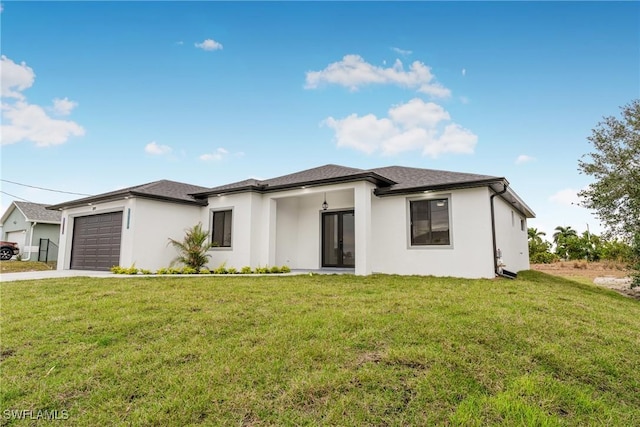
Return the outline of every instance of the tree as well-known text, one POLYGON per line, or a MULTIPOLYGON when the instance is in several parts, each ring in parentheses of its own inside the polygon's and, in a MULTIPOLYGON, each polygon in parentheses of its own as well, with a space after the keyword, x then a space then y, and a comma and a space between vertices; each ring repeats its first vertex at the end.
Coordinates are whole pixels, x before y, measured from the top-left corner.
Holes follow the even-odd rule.
POLYGON ((214 245, 207 242, 209 235, 208 231, 202 229, 202 224, 199 223, 194 226, 185 230, 186 234, 182 242, 169 238, 169 243, 176 248, 179 254, 173 261, 173 263, 179 262, 198 271, 208 262, 210 255, 206 252, 214 245))
POLYGON ((541 242, 542 240, 542 236, 546 236, 546 233, 542 231, 538 231, 537 228, 529 227, 527 231, 528 231, 528 238, 529 240, 533 240, 537 242, 541 242))
POLYGON ((595 151, 584 155, 579 162, 579 172, 592 177, 596 180, 579 194, 583 199, 582 205, 594 211, 607 230, 606 237, 618 236, 630 244, 640 229, 640 98, 621 108, 623 114, 620 119, 612 116, 606 117, 592 131, 591 136, 587 138, 593 145, 595 151))
POLYGON ((568 259, 568 244, 570 239, 578 236, 576 231, 570 226, 565 227, 561 226, 557 226, 554 230, 557 231, 552 235, 554 244, 556 245, 556 254, 565 259, 568 259))
POLYGON ((532 227, 528 228, 528 238, 529 256, 530 262, 535 264, 542 263, 550 263, 557 260, 557 256, 549 252, 551 244, 541 238, 547 234, 532 227))

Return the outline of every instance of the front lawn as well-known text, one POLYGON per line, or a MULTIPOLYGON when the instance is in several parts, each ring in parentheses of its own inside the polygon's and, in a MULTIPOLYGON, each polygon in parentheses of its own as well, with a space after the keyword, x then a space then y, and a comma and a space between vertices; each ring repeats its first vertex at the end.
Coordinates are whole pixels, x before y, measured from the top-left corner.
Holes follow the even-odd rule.
POLYGON ((78 278, 1 283, 0 422, 9 425, 33 424, 36 414, 66 416, 65 425, 295 425, 515 425, 639 425, 640 416, 640 303, 610 291, 537 272, 524 272, 515 281, 385 276, 194 277, 78 278))
POLYGON ((51 263, 47 263, 35 261, 26 261, 10 260, 8 261, 0 261, 0 272, 3 273, 28 272, 29 271, 40 271, 55 270, 55 262, 51 263))

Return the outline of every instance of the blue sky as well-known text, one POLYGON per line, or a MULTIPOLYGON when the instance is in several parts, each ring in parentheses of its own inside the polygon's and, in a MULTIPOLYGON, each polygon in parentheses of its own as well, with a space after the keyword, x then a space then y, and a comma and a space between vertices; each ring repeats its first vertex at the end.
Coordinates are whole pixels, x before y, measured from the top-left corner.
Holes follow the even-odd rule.
MULTIPOLYGON (((1 15, 2 87, 2 179, 29 185, 78 193, 96 194, 163 178, 211 187, 248 178, 269 178, 329 163, 361 168, 401 165, 503 176, 538 215, 528 224, 551 233, 556 225, 570 225, 579 231, 602 231, 593 215, 574 204, 577 192, 591 181, 577 172, 577 160, 592 148, 586 139, 603 116, 618 115, 621 107, 640 95, 640 3, 508 2, 327 2, 239 2, 3 2, 1 15)), ((76 197, 2 182, 1 211, 17 198, 44 203, 58 203, 76 197)))

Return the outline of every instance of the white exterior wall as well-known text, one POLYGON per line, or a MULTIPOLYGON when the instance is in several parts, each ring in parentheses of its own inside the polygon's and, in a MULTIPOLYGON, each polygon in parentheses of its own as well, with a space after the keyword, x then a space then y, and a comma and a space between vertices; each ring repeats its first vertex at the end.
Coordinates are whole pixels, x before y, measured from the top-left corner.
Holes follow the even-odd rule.
MULTIPOLYGON (((200 220, 202 207, 193 205, 170 203, 145 199, 137 198, 132 200, 131 207, 124 208, 123 227, 123 236, 131 234, 131 239, 127 238, 128 243, 124 255, 121 247, 121 266, 130 268, 134 263, 136 267, 155 271, 161 268, 169 266, 178 253, 174 247, 168 243, 170 237, 181 242, 184 238, 186 230, 197 224, 200 220), (129 218, 129 227, 126 226, 129 218)), ((203 228, 208 227, 203 222, 203 228)))
POLYGON ((473 278, 494 278, 491 222, 489 192, 486 187, 412 195, 381 197, 372 197, 372 270, 376 272, 391 274, 449 276, 473 278), (410 247, 409 200, 414 200, 449 197, 450 215, 450 229, 452 245, 448 247, 428 246, 410 247))
POLYGON ((519 212, 498 196, 494 197, 494 209, 496 228, 496 247, 502 252, 502 260, 505 265, 504 268, 509 271, 516 272, 529 269, 528 239, 526 218, 519 212), (524 220, 524 225, 521 224, 521 220, 524 220))
POLYGON ((137 198, 126 199, 67 209, 62 212, 62 220, 58 258, 58 270, 65 270, 70 268, 71 255, 71 246, 73 235, 74 221, 76 217, 114 212, 123 212, 119 266, 126 267, 134 266, 154 271, 163 267, 168 267, 177 254, 176 250, 172 246, 167 245, 169 237, 179 240, 183 239, 186 229, 196 224, 200 220, 202 207, 197 206, 137 198))
POLYGON ((258 266, 258 260, 260 241, 259 233, 254 232, 261 216, 256 213, 261 209, 262 201, 261 195, 249 192, 210 197, 208 206, 202 209, 201 219, 207 230, 211 231, 212 223, 212 212, 220 210, 232 210, 231 248, 218 247, 210 250, 211 257, 208 266, 212 268, 216 268, 224 264, 227 268, 232 267, 239 269, 245 266, 258 266))

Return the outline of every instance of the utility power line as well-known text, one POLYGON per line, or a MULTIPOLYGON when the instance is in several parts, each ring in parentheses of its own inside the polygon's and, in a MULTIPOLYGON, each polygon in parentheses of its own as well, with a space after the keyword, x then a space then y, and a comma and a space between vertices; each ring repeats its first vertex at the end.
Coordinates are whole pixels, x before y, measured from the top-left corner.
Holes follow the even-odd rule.
MULTIPOLYGON (((0 181, 9 183, 26 187, 38 189, 52 192, 68 194, 84 196, 91 196, 91 194, 79 193, 75 192, 71 192, 59 190, 50 189, 36 186, 29 185, 8 180, 4 179, 0 179, 0 181)), ((16 196, 11 196, 14 197, 16 196)))
POLYGON ((14 198, 16 198, 24 201, 27 202, 31 203, 30 201, 21 197, 13 195, 4 191, 1 191, 0 189, 0 193, 2 193, 14 198))

